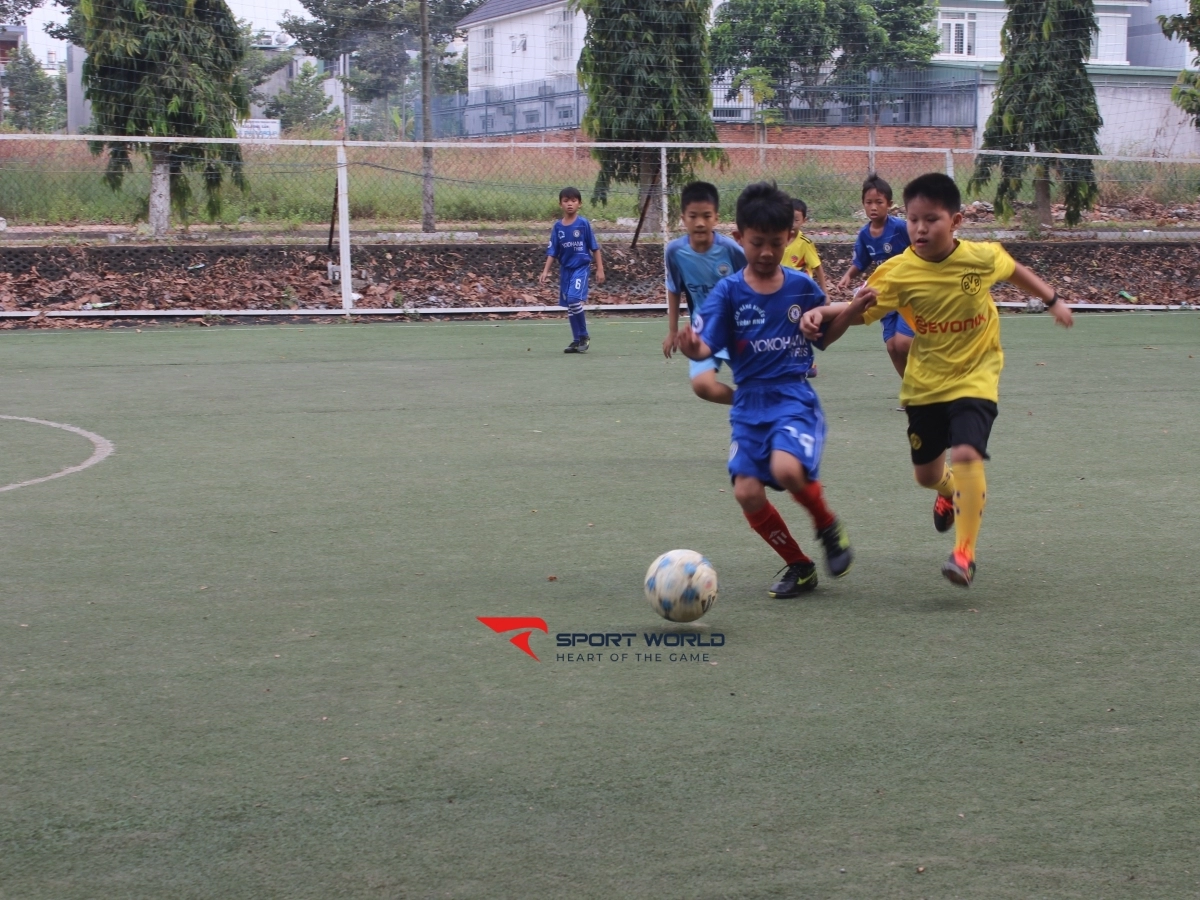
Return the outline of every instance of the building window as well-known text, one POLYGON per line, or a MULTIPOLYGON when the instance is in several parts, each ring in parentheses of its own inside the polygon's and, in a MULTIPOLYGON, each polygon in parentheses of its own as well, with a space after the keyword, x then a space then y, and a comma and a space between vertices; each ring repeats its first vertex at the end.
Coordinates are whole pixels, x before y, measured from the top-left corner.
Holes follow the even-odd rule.
POLYGON ((574 13, 568 8, 559 8, 548 13, 547 69, 549 74, 568 74, 573 71, 575 62, 573 40, 574 13))
POLYGON ((573 120, 575 113, 574 107, 558 107, 558 116, 559 120, 573 120))
POLYGON ((524 113, 524 119, 526 124, 538 124, 540 121, 540 111, 536 110, 526 110, 524 113))
POLYGON ((485 27, 483 30, 483 60, 482 69, 485 73, 490 74, 494 72, 494 27, 485 27))
POLYGON ((941 42, 940 53, 947 55, 972 57, 976 55, 976 13, 939 11, 938 17, 941 42))

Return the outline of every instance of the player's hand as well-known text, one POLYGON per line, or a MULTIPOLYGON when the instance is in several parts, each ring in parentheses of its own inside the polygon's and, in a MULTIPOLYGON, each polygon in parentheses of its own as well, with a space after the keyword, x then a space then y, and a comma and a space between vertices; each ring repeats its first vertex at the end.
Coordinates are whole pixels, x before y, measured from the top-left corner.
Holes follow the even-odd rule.
POLYGON ((1058 301, 1049 310, 1055 319, 1057 324, 1065 328, 1070 328, 1073 324, 1073 315, 1064 298, 1060 297, 1058 301))
POLYGON ((689 327, 680 330, 677 334, 676 343, 677 348, 686 356, 690 359, 693 358, 693 354, 699 352, 701 348, 701 341, 699 336, 689 327))
POLYGON ((543 286, 547 283, 548 273, 544 269, 539 278, 539 284, 543 286))
POLYGON ((606 277, 605 273, 603 269, 597 269, 596 276, 596 282, 598 285, 602 285, 606 282, 606 277))
POLYGON ((663 342, 662 346, 665 358, 670 359, 673 353, 678 347, 678 342, 679 332, 669 332, 663 342))
POLYGON ((815 341, 819 339, 820 333, 824 318, 821 312, 820 308, 813 308, 804 313, 800 321, 800 329, 805 338, 810 341, 815 341))
POLYGON ((854 294, 851 305, 855 312, 860 314, 875 305, 878 295, 876 289, 867 285, 862 285, 854 294))
POLYGON ((848 272, 837 282, 836 287, 841 290, 845 290, 849 288, 851 281, 851 274, 848 272))

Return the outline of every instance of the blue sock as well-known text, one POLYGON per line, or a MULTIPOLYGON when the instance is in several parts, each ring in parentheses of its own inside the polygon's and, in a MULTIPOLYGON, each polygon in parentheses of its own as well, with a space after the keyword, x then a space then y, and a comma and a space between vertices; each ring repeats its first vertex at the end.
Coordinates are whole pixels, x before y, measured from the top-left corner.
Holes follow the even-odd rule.
POLYGON ((588 337, 586 325, 586 319, 582 304, 573 304, 568 307, 569 315, 569 320, 572 330, 573 337, 577 341, 584 339, 588 337))

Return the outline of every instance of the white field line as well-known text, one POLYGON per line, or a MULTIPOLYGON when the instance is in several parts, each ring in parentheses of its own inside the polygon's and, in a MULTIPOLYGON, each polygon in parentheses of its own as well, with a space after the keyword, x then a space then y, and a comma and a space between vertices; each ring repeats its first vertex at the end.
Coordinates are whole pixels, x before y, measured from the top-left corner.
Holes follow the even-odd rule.
POLYGON ((18 483, 15 483, 0 487, 0 493, 41 483, 81 471, 102 461, 114 452, 116 446, 106 438, 75 426, 22 416, 0 415, 0 419, 5 420, 20 421, 52 427, 80 435, 91 441, 94 447, 92 455, 81 464, 69 467, 50 475, 18 483))

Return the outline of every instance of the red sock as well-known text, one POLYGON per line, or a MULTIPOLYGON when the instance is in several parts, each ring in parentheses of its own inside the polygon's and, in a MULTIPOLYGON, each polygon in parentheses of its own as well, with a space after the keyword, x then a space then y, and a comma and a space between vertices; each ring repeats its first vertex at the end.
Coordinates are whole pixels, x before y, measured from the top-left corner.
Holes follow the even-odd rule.
POLYGON ((756 513, 743 513, 750 525, 783 559, 789 565, 800 562, 811 562, 810 558, 803 552, 791 535, 786 524, 776 508, 769 502, 756 513))
POLYGON ((819 530, 826 528, 833 524, 836 518, 826 504, 822 487, 819 481, 808 481, 802 490, 791 493, 797 502, 806 508, 812 517, 815 527, 819 530))

